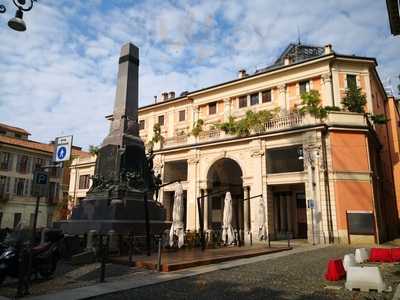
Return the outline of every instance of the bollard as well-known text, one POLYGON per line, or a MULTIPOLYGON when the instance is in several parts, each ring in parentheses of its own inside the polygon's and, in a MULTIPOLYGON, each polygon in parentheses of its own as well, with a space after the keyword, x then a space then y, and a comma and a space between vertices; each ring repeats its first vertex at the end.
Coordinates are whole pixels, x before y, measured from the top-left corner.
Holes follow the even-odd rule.
POLYGON ((268 247, 271 248, 271 243, 270 236, 268 233, 267 237, 268 243, 268 247))
POLYGON ((249 233, 250 237, 250 246, 254 245, 253 244, 252 239, 252 232, 249 233))
POLYGON ((290 248, 290 234, 291 233, 287 232, 287 238, 288 248, 290 248))
POLYGON ((158 240, 158 257, 157 268, 160 273, 161 271, 161 250, 162 240, 161 236, 158 240))

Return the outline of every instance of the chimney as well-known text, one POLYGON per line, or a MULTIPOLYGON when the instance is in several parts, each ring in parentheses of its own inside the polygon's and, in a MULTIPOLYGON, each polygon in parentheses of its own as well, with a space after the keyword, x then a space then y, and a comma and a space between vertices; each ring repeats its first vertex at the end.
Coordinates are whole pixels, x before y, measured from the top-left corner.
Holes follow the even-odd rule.
POLYGON ((168 93, 167 92, 163 92, 161 95, 160 99, 161 98, 160 102, 161 101, 169 100, 168 99, 168 93))
POLYGON ((168 100, 169 99, 174 99, 175 97, 175 92, 174 91, 170 91, 169 94, 168 100))
POLYGON ((324 46, 324 54, 329 54, 333 52, 332 49, 332 45, 330 44, 328 44, 324 46))
POLYGON ((244 69, 242 69, 238 71, 238 78, 243 78, 247 76, 246 70, 244 69))
POLYGON ((285 57, 284 60, 284 65, 288 65, 292 62, 291 61, 290 57, 285 57))

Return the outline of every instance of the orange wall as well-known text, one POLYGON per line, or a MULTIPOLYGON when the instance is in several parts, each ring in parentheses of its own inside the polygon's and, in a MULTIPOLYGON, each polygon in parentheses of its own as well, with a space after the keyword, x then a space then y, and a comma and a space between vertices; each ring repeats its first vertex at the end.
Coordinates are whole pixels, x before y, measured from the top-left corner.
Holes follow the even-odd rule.
POLYGON ((335 181, 336 212, 336 214, 338 229, 347 229, 346 215, 346 211, 351 210, 362 210, 373 211, 373 204, 372 187, 369 182, 362 181, 342 180, 335 181))
POLYGON ((364 133, 340 132, 333 132, 330 134, 331 144, 331 151, 332 157, 333 171, 354 171, 352 172, 362 171, 366 172, 369 171, 367 146, 364 133))

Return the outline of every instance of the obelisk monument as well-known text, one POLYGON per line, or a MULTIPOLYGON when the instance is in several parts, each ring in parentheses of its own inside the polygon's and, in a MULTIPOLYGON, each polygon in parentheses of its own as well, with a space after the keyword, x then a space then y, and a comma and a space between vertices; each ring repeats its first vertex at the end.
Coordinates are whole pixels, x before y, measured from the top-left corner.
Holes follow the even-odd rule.
POLYGON ((138 84, 139 50, 135 45, 128 43, 122 47, 119 62, 117 85, 113 114, 106 118, 111 121, 109 132, 99 149, 96 164, 95 174, 92 179, 92 185, 85 198, 80 205, 73 209, 71 219, 67 221, 59 221, 59 226, 64 232, 72 234, 81 234, 93 230, 100 232, 106 232, 113 229, 117 234, 132 233, 145 233, 145 216, 147 210, 151 233, 160 233, 171 225, 165 221, 165 210, 160 204, 150 200, 144 202, 144 198, 151 199, 155 188, 154 173, 152 169, 152 157, 146 157, 144 143, 139 137, 138 120, 138 84))

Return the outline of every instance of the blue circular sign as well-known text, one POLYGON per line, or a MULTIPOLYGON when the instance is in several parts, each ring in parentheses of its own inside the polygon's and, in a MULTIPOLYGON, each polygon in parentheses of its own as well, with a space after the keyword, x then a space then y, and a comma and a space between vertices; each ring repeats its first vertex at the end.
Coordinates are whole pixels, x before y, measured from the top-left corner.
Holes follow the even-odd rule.
POLYGON ((63 146, 59 148, 57 152, 57 157, 58 159, 62 159, 66 156, 67 150, 65 146, 63 146))

